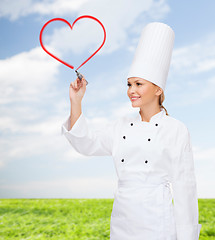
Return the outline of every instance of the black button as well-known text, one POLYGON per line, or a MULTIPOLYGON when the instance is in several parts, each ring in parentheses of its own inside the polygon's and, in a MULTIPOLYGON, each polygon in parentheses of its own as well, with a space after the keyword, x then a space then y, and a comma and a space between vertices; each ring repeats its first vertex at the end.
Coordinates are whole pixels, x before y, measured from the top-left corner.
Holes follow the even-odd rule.
POLYGON ((126 137, 127 136, 123 136, 124 140, 126 137))
POLYGON ((156 126, 158 126, 157 122, 155 125, 156 126))
POLYGON ((124 159, 122 159, 121 162, 124 162, 124 159))
POLYGON ((148 160, 145 160, 145 163, 148 163, 148 160))
POLYGON ((133 126, 133 123, 131 123, 131 126, 133 126))
POLYGON ((151 139, 148 139, 149 142, 151 139))

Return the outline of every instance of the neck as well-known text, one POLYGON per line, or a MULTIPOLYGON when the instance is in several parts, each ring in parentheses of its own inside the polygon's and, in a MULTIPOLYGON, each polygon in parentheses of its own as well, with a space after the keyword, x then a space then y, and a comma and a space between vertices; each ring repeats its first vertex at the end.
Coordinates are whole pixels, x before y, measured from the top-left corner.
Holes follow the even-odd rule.
POLYGON ((145 107, 140 108, 139 114, 141 115, 142 121, 149 122, 152 116, 153 116, 161 111, 161 110, 160 106, 159 106, 155 108, 148 108, 144 106, 145 107))

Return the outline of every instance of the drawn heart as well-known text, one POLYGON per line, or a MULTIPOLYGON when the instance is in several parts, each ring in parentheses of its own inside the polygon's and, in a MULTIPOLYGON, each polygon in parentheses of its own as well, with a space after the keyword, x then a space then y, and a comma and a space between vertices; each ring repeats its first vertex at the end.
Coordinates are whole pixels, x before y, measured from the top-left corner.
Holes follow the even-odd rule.
POLYGON ((66 62, 60 59, 51 53, 44 47, 42 39, 42 35, 45 28, 48 24, 54 21, 62 21, 66 23, 70 28, 72 30, 75 23, 79 20, 83 18, 88 18, 92 19, 96 21, 102 26, 104 33, 104 38, 102 43, 100 47, 88 58, 75 70, 77 70, 93 57, 102 47, 104 45, 106 38, 106 32, 104 27, 102 23, 96 18, 92 16, 88 15, 84 15, 79 17, 73 22, 72 26, 67 20, 66 20, 62 18, 54 18, 50 20, 46 23, 45 23, 40 32, 40 43, 44 51, 51 56, 68 67, 74 69, 74 66, 73 66, 66 62))

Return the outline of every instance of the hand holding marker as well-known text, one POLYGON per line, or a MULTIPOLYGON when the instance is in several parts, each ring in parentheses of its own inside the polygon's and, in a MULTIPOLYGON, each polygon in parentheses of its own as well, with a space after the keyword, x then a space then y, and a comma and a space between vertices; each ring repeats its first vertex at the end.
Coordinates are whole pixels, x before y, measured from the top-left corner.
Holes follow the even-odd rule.
MULTIPOLYGON (((81 81, 83 77, 83 75, 76 70, 75 71, 77 75, 77 76, 80 80, 81 81)), ((85 78, 86 82, 86 86, 88 84, 87 80, 85 78)))
MULTIPOLYGON (((76 91, 76 92, 80 90, 79 89, 83 87, 83 78, 85 82, 86 80, 86 86, 88 83, 84 76, 76 70, 75 71, 77 75, 77 79, 69 85, 76 91), (79 78, 79 82, 78 80, 79 78)), ((71 95, 72 95, 70 92, 70 100, 72 97, 71 95)))

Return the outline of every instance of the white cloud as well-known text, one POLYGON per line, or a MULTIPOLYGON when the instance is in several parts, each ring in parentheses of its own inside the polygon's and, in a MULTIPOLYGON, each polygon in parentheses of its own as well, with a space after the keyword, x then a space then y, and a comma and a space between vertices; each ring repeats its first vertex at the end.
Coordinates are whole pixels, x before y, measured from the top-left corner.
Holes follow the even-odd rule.
POLYGON ((166 1, 167 0, 162 0, 158 1, 154 1, 153 6, 149 11, 148 14, 150 16, 155 20, 158 20, 163 18, 166 14, 170 12, 170 8, 166 1))
POLYGON ((214 198, 215 196, 214 172, 213 169, 215 169, 215 148, 209 148, 203 149, 200 147, 194 146, 193 149, 193 153, 195 165, 195 170, 197 185, 197 189, 199 193, 198 196, 200 198, 214 198))
POLYGON ((24 183, 16 184, 8 184, 0 185, 0 188, 2 193, 1 195, 5 198, 9 197, 24 198, 84 198, 113 198, 115 189, 117 185, 116 178, 95 177, 93 178, 80 178, 60 179, 56 179, 45 181, 32 181, 24 183), (16 192, 15 197, 13 192, 16 192))
POLYGON ((0 94, 0 103, 5 104, 20 101, 29 101, 27 100, 35 101, 49 88, 55 83, 58 72, 59 63, 51 58, 39 47, 37 47, 28 52, 23 52, 12 57, 4 60, 0 60, 0 81, 1 85, 0 94))
POLYGON ((203 160, 202 161, 202 165, 209 167, 211 166, 211 169, 215 169, 215 148, 211 148, 205 149, 195 148, 195 151, 194 152, 195 156, 194 156, 197 161, 203 160))
MULTIPOLYGON (((26 106, 22 109, 12 109, 13 114, 9 114, 10 109, 4 110, 4 115, 8 115, 6 117, 2 116, 0 119, 0 131, 8 137, 0 139, 0 145, 3 146, 1 151, 0 168, 4 167, 7 161, 16 161, 16 159, 29 158, 39 155, 61 155, 61 161, 73 162, 86 159, 87 157, 79 153, 73 148, 65 137, 61 133, 61 126, 66 119, 62 116, 54 116, 43 119, 40 115, 38 120, 34 120, 38 118, 37 114, 33 121, 24 121, 21 114, 18 112, 25 112, 26 106)), ((127 114, 130 110, 131 114, 135 110, 129 107, 127 103, 117 107, 117 109, 113 109, 108 117, 92 117, 98 115, 95 108, 90 110, 91 116, 84 113, 87 118, 90 130, 102 128, 110 121, 127 114)), ((32 109, 28 108, 28 115, 34 112, 39 112, 39 109, 32 109)))
POLYGON ((209 78, 206 82, 202 90, 202 92, 200 96, 200 97, 202 100, 212 98, 214 98, 215 81, 215 77, 211 77, 213 78, 209 78))
MULTIPOLYGON (((106 36, 106 41, 102 49, 96 54, 109 54, 123 47, 127 50, 130 51, 135 48, 137 43, 134 42, 135 47, 127 47, 126 42, 130 40, 129 33, 133 35, 139 35, 148 19, 146 18, 159 19, 164 17, 169 10, 169 8, 165 0, 156 1, 150 0, 137 0, 134 5, 132 0, 122 1, 106 0, 102 1, 98 0, 93 0, 85 3, 81 8, 76 11, 79 16, 86 15, 91 15, 99 19, 105 27, 107 35, 106 36)), ((78 54, 85 53, 84 61, 94 52, 99 48, 103 41, 104 35, 102 27, 95 21, 91 19, 80 19, 74 26, 73 31, 70 30, 69 26, 54 29, 53 33, 48 35, 50 25, 47 25, 43 35, 46 42, 54 49, 64 54, 71 56, 70 51, 74 54, 78 54)))
POLYGON ((21 0, 17 1, 1 0, 0 15, 0 17, 6 17, 13 21, 19 18, 20 17, 28 15, 31 8, 32 1, 30 0, 21 0))
POLYGON ((1 146, 5 146, 1 150, 1 167, 4 167, 7 161, 48 152, 52 145, 50 139, 52 136, 56 137, 59 126, 56 126, 59 119, 55 119, 48 116, 47 109, 44 109, 43 105, 48 104, 41 101, 50 101, 50 109, 52 97, 56 92, 56 76, 58 73, 60 64, 56 61, 50 58, 41 48, 37 47, 28 52, 23 52, 12 57, 0 61, 0 85, 1 83, 0 94, 1 113, 0 122, 0 130, 4 137, 1 138, 1 146))
POLYGON ((174 108, 181 106, 179 107, 185 106, 187 107, 191 105, 197 105, 202 103, 205 101, 209 101, 210 99, 214 99, 215 79, 214 77, 201 79, 193 77, 188 76, 183 78, 184 79, 180 78, 178 79, 182 82, 176 83, 174 83, 170 85, 169 92, 170 95, 174 96, 175 101, 169 103, 174 105, 174 108))
POLYGON ((173 51, 172 64, 171 62, 172 71, 177 74, 195 74, 203 72, 207 72, 213 70, 215 70, 215 34, 211 34, 190 45, 181 47, 178 48, 173 51))
POLYGON ((169 79, 167 83, 169 94, 173 96, 177 100, 173 102, 174 107, 181 106, 197 105, 214 98, 215 78, 214 79, 215 67, 215 33, 211 33, 189 45, 180 47, 174 50, 172 60, 169 79))
POLYGON ((170 10, 165 0, 153 1, 155 0, 137 0, 135 3, 130 0, 123 1, 121 0, 117 1, 111 0, 106 0, 102 1, 96 0, 56 0, 52 1, 44 0, 23 0, 15 1, 1 0, 0 17, 6 17, 13 21, 17 20, 18 18, 26 16, 31 14, 48 15, 68 15, 75 12, 84 12, 84 14, 89 13, 100 14, 101 16, 105 14, 111 13, 113 17, 124 14, 125 17, 122 23, 127 24, 132 15, 137 17, 141 11, 148 11, 147 15, 151 16, 152 18, 157 19, 162 18, 170 10))
POLYGON ((90 1, 88 0, 56 0, 51 2, 49 1, 41 1, 34 4, 33 3, 32 10, 29 11, 29 13, 37 13, 41 15, 54 14, 52 15, 70 14, 73 12, 77 11, 81 8, 82 8, 84 4, 85 4, 90 1))
POLYGON ((17 160, 29 158, 34 157, 40 155, 44 155, 44 158, 52 156, 55 158, 56 156, 60 156, 58 160, 63 161, 72 162, 87 158, 77 152, 76 152, 66 139, 61 136, 61 125, 65 120, 63 114, 48 116, 48 114, 44 115, 43 111, 38 107, 31 108, 30 106, 16 107, 15 105, 12 109, 6 108, 2 108, 2 114, 0 118, 0 131, 2 135, 0 141, 1 151, 0 168, 3 168, 10 161, 16 162, 17 160))
MULTIPOLYGON (((65 112, 69 110, 62 97, 56 93, 58 72, 60 64, 45 53, 40 46, 28 52, 24 52, 4 60, 0 60, 0 97, 1 109, 0 130, 3 135, 0 140, 1 152, 0 168, 4 167, 8 161, 14 161, 14 168, 24 159, 33 157, 42 154, 46 157, 55 157, 62 161, 74 162, 88 158, 76 152, 64 137, 60 135, 60 129, 63 122, 65 112), (54 104, 49 96, 59 98, 54 104), (44 104, 42 100, 44 93, 48 95, 44 104), (42 108, 45 103, 50 106, 42 108), (54 110, 50 115, 48 109, 54 110)), ((149 20, 161 20, 170 10, 166 0, 155 1, 151 0, 137 0, 134 5, 132 1, 94 0, 80 0, 32 1, 28 0, 12 1, 1 0, 0 17, 6 17, 13 21, 25 16, 36 13, 40 16, 50 15, 59 15, 69 21, 74 20, 76 16, 87 14, 95 16, 102 21, 107 31, 107 41, 101 52, 108 54, 120 49, 134 51, 142 29, 149 20), (132 46, 127 47, 128 39, 132 46)), ((95 88, 89 88, 86 104, 93 103, 97 107, 86 108, 85 114, 90 117, 90 124, 100 127, 111 119, 117 118, 137 110, 132 108, 130 101, 123 103, 118 103, 115 98, 121 99, 121 93, 122 85, 119 81, 127 70, 123 70, 112 77, 111 71, 103 75, 99 72, 93 81, 95 88), (109 110, 101 108, 98 112, 98 100, 114 99, 111 103, 115 106, 109 110), (101 90, 105 86, 105 95, 101 90), (115 85, 110 85, 112 80, 115 85), (106 118, 108 112, 108 119, 106 118)), ((50 50, 54 50, 59 56, 66 55, 69 49, 76 55, 87 51, 92 52, 101 41, 103 33, 94 21, 85 24, 81 19, 77 26, 77 32, 70 31, 66 26, 60 29, 56 29, 53 34, 45 35, 50 50), (62 47, 60 38, 65 41, 62 47), (86 33, 85 38, 81 36, 86 33)), ((214 70, 215 36, 211 35, 193 44, 175 50, 173 56, 173 74, 189 74, 203 73, 214 70)), ((90 196, 96 197, 102 188, 95 183, 100 182, 109 189, 109 180, 94 179, 72 180, 66 179, 65 181, 33 182, 17 185, 5 185, 5 189, 16 191, 21 195, 30 196, 32 190, 36 192, 34 196, 38 197, 40 193, 47 197, 56 196, 55 185, 58 186, 58 191, 64 196, 68 189, 78 197, 87 189, 90 196), (51 187, 50 196, 47 191, 51 187)), ((200 182, 203 186, 210 185, 210 179, 206 180, 205 176, 214 164, 214 149, 196 151, 195 156, 197 165, 207 163, 201 170, 200 182)), ((189 91, 190 101, 194 103, 203 99, 214 96, 215 79, 207 77, 204 81, 204 88, 199 87, 196 96, 194 91, 189 91)), ((189 81, 188 85, 193 88, 197 86, 197 82, 189 81)), ((188 99, 182 97, 185 105, 189 103, 188 99)), ((181 87, 179 82, 177 89, 181 87)))
MULTIPOLYGON (((104 35, 103 30, 97 22, 93 20, 80 19, 74 26, 72 32, 68 25, 66 26, 58 29, 54 29, 54 30, 53 34, 46 37, 46 40, 53 49, 57 49, 57 51, 63 53, 64 55, 70 51, 70 50, 75 54, 79 54, 88 52, 92 54, 94 52, 99 48, 103 41, 104 35)), ((48 31, 48 27, 50 26, 47 26, 47 33, 48 31)), ((100 55, 100 52, 96 53, 100 55)), ((86 58, 89 57, 88 55, 86 58)))
MULTIPOLYGON (((135 1, 135 5, 132 0, 122 1, 124 0, 117 1, 111 0, 106 0, 102 1, 98 0, 93 0, 95 1, 90 1, 83 5, 79 12, 80 15, 88 14, 97 17, 104 25, 106 29, 107 33, 107 40, 102 51, 104 53, 110 53, 116 51, 117 49, 125 47, 125 43, 129 38, 129 33, 134 35, 137 34, 139 35, 142 29, 146 23, 148 18, 154 19, 155 16, 160 19, 166 15, 169 10, 169 8, 166 2, 162 0, 158 1, 148 0, 139 0, 135 1)), ((90 43, 93 39, 95 42, 95 35, 92 39, 91 36, 88 39, 90 43)))
MULTIPOLYGON (((1 156, 0 167, 3 168, 8 161, 16 161, 17 159, 28 158, 43 154, 44 156, 61 153, 63 161, 73 162, 86 157, 76 152, 69 144, 66 139, 62 139, 60 135, 61 125, 66 119, 65 113, 69 108, 69 98, 66 103, 60 95, 59 89, 57 86, 57 76, 60 64, 45 53, 41 48, 38 47, 28 52, 24 52, 7 59, 0 61, 0 73, 1 93, 0 100, 1 106, 0 131, 5 137, 1 139, 1 146, 5 146, 1 150, 1 156), (54 109, 55 114, 49 114, 54 109)), ((89 121, 92 126, 95 121, 97 127, 102 127, 104 123, 107 119, 103 117, 96 119, 98 109, 94 108, 89 111, 89 117, 93 117, 89 121)), ((96 88, 91 88, 91 91, 88 95, 89 101, 93 101, 95 93, 99 96, 100 100, 108 98, 100 91, 96 88)), ((105 88, 109 99, 115 97, 117 93, 117 87, 110 84, 105 88)), ((116 74, 112 80, 120 78, 116 74)), ((109 116, 110 118, 115 114, 111 111, 109 116)), ((107 110, 101 109, 102 115, 107 110)), ((100 77, 98 75, 98 82, 100 77)))
MULTIPOLYGON (((117 178, 115 175, 112 177, 100 177, 88 178, 82 177, 76 178, 62 179, 56 179, 44 181, 45 180, 37 181, 32 181, 21 183, 13 183, 11 184, 7 183, 0 186, 3 197, 33 197, 37 198, 42 197, 56 197, 89 198, 93 198, 97 197, 100 198, 104 197, 113 198, 113 194, 116 189, 117 185, 117 178)), ((198 198, 214 198, 215 194, 214 188, 213 175, 214 164, 215 164, 214 158, 215 148, 207 149, 201 149, 197 147, 194 147, 194 157, 196 173, 197 184, 198 198)))
MULTIPOLYGON (((97 0, 72 0, 66 0, 44 1, 34 2, 30 0, 22 0, 19 4, 15 3, 8 3, 7 1, 3 1, 0 16, 8 17, 12 20, 35 13, 42 15, 48 15, 69 16, 68 22, 70 21, 72 12, 73 13, 79 16, 84 15, 91 15, 99 19, 104 24, 107 34, 106 42, 101 53, 110 53, 126 46, 125 44, 129 39, 129 33, 133 35, 139 35, 142 29, 147 22, 147 19, 160 20, 171 10, 165 0, 161 0, 157 1, 153 0, 136 0, 135 3, 131 0, 124 1, 104 0, 103 1, 97 0)), ((71 50, 75 53, 79 53, 86 52, 87 48, 89 53, 93 53, 101 44, 103 40, 103 30, 91 20, 86 23, 84 19, 81 19, 79 23, 76 23, 79 27, 74 26, 74 36, 69 27, 64 27, 59 29, 55 29, 54 33, 49 37, 52 48, 65 52, 71 50)), ((132 47, 128 47, 128 51, 133 48, 132 47)))
MULTIPOLYGON (((44 156, 44 161, 46 161, 45 159, 50 157, 61 162, 74 162, 86 159, 87 157, 76 152, 74 148, 70 145, 66 138, 60 135, 61 122, 56 120, 53 126, 53 133, 47 131, 50 130, 49 122, 38 123, 37 125, 28 125, 27 130, 24 123, 19 127, 22 127, 22 131, 20 130, 19 134, 15 134, 11 135, 10 133, 4 138, 0 138, 1 151, 0 168, 4 168, 9 162, 13 161, 14 166, 19 163, 22 159, 29 159, 30 162, 32 158, 39 156, 44 156), (35 133, 31 133, 33 129, 35 133), (44 127, 40 128, 42 124, 44 127)), ((17 126, 11 125, 11 129, 17 126)))
POLYGON ((18 18, 27 16, 31 14, 48 15, 48 14, 53 15, 69 14, 73 13, 82 7, 88 0, 57 0, 53 1, 45 0, 41 1, 29 0, 23 0, 15 1, 1 0, 0 17, 6 17, 13 21, 17 20, 18 18))

